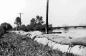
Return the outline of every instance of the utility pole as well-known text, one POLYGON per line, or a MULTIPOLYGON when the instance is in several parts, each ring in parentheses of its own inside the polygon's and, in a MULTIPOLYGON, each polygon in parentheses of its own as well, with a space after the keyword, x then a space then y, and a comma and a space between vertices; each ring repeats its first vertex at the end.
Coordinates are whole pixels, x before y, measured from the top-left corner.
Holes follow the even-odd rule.
MULTIPOLYGON (((19 16, 21 20, 21 16, 23 13, 22 14, 21 12, 17 14, 21 15, 19 16)), ((21 24, 20 23, 20 25, 21 25, 21 24)))
POLYGON ((49 8, 49 0, 47 0, 46 9, 46 33, 48 34, 49 33, 48 30, 49 29, 48 26, 48 20, 49 8))
POLYGON ((21 19, 21 16, 23 13, 18 13, 20 16, 21 19))

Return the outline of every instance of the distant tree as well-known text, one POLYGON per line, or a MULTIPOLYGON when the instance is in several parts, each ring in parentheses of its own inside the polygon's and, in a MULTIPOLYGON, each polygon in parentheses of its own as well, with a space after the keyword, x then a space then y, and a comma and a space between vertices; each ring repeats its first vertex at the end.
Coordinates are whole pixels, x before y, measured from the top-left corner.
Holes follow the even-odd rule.
POLYGON ((35 24, 34 30, 38 30, 43 31, 41 30, 45 27, 43 27, 43 21, 44 23, 43 18, 42 16, 37 16, 36 15, 35 24))
POLYGON ((41 25, 38 27, 40 31, 45 32, 46 24, 42 24, 44 25, 41 25))
POLYGON ((31 30, 32 31, 36 30, 45 31, 45 29, 46 25, 42 24, 44 23, 43 18, 42 16, 38 16, 37 14, 36 18, 32 18, 30 22, 30 25, 27 25, 27 30, 30 31, 31 30))
POLYGON ((33 31, 34 30, 34 26, 28 25, 26 27, 27 31, 33 31))
POLYGON ((27 29, 25 25, 21 25, 19 28, 19 30, 27 31, 27 29))
POLYGON ((43 18, 42 16, 36 16, 36 24, 41 25, 44 23, 43 18))
POLYGON ((5 28, 4 29, 4 30, 8 31, 6 30, 11 30, 12 28, 12 26, 8 23, 5 22, 1 24, 1 27, 5 28))
POLYGON ((30 25, 35 26, 36 25, 36 21, 35 18, 32 18, 30 22, 30 25))
POLYGON ((14 20, 16 21, 13 23, 17 25, 17 30, 19 26, 20 28, 22 21, 21 23, 21 19, 22 18, 18 17, 14 20))

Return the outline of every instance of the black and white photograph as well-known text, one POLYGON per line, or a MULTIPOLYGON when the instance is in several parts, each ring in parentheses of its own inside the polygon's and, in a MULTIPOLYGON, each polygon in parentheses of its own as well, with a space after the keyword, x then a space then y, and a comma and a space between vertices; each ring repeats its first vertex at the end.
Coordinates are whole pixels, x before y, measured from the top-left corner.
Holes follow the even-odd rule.
POLYGON ((86 56, 86 0, 0 0, 0 56, 86 56))

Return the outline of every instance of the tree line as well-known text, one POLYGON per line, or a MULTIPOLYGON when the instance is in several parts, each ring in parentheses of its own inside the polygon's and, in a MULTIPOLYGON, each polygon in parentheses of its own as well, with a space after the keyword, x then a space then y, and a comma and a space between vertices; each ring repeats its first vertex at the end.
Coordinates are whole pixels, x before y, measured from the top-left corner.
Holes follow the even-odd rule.
MULTIPOLYGON (((30 31, 40 31, 45 32, 46 28, 46 24, 45 24, 42 16, 37 15, 34 19, 33 17, 30 21, 30 25, 29 23, 28 25, 22 24, 21 19, 20 17, 16 17, 15 21, 14 22, 15 25, 16 23, 16 27, 13 28, 11 24, 6 22, 2 23, 0 26, 0 36, 7 32, 7 31, 12 30, 17 30, 30 31)), ((47 29, 51 30, 52 26, 52 24, 49 24, 49 28, 47 29)))
MULTIPOLYGON (((30 22, 30 24, 26 25, 22 24, 20 16, 19 18, 18 16, 15 20, 14 24, 16 24, 16 27, 13 29, 17 30, 30 31, 36 31, 36 30, 45 32, 46 28, 46 24, 44 24, 44 21, 42 16, 37 15, 36 17, 31 19, 30 22)), ((51 30, 52 24, 49 24, 49 30, 51 30)))

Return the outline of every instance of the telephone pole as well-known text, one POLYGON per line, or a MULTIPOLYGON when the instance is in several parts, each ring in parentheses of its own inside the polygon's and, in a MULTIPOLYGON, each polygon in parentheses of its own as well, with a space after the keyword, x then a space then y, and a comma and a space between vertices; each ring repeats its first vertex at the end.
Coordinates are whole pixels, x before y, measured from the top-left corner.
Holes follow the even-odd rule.
MULTIPOLYGON (((24 13, 18 13, 21 20, 21 15, 24 13)), ((20 25, 21 25, 21 24, 20 23, 20 25)))
POLYGON ((46 9, 46 33, 48 34, 49 33, 48 30, 49 29, 48 26, 48 18, 49 14, 48 16, 49 12, 49 0, 47 0, 46 9))
POLYGON ((20 16, 21 19, 21 16, 23 13, 18 13, 20 16))

